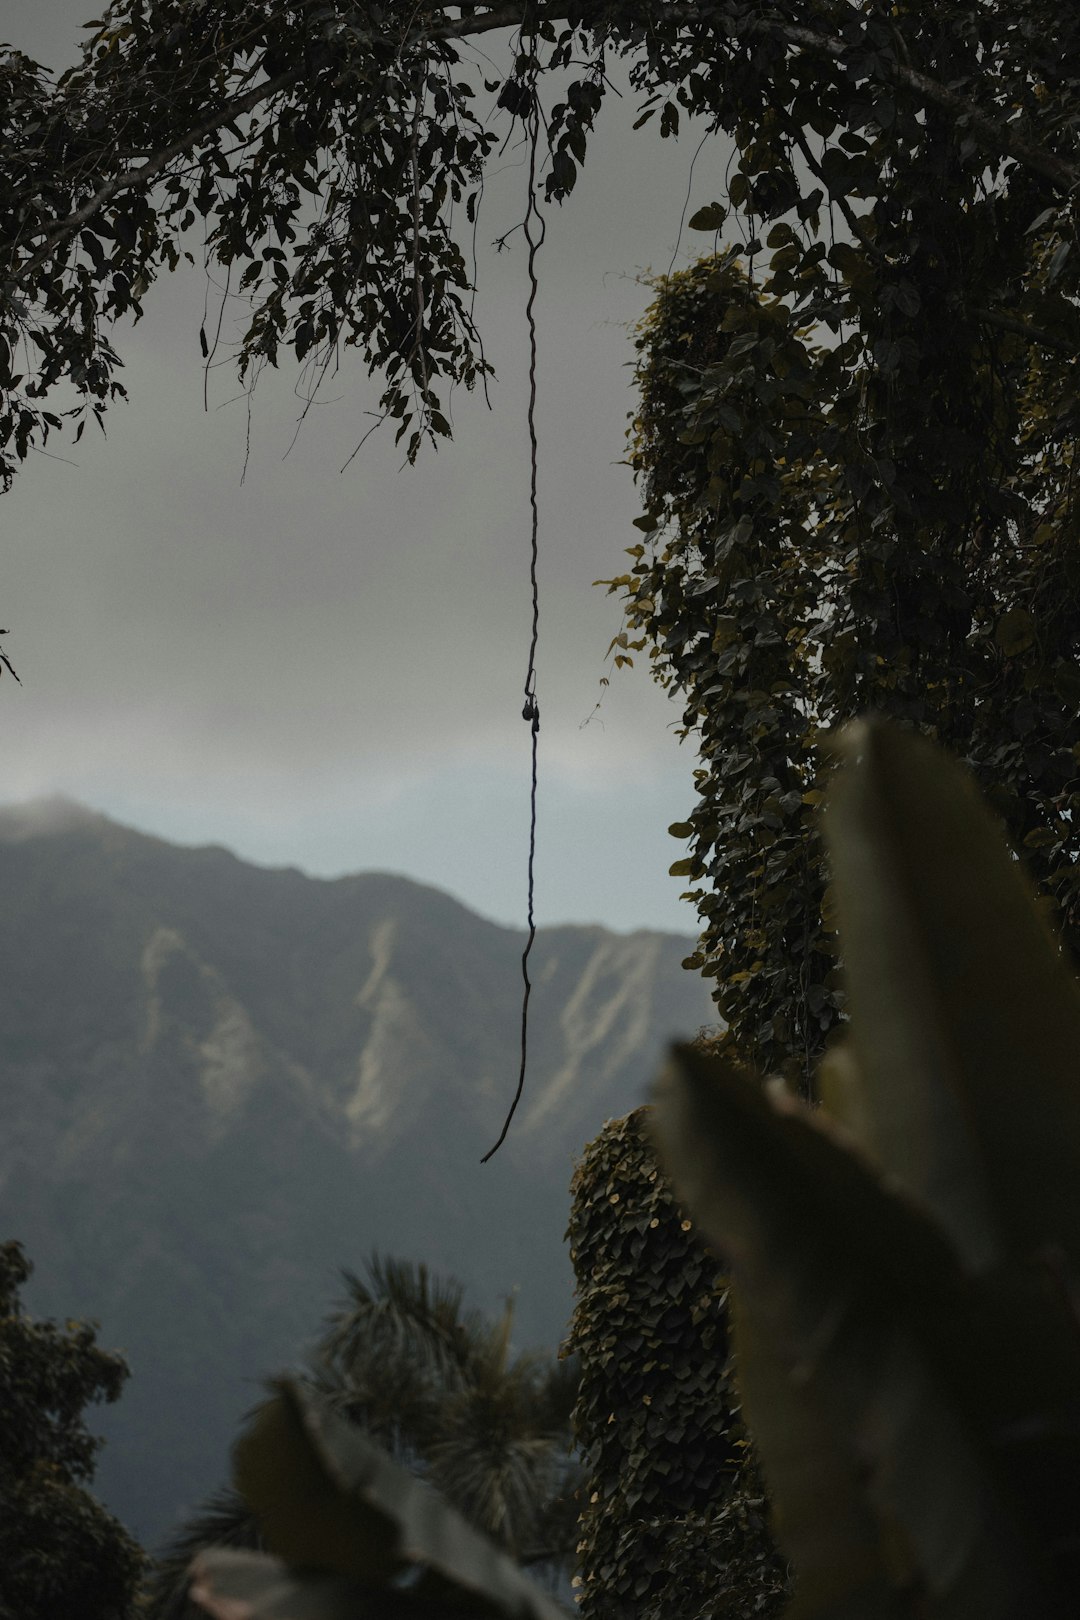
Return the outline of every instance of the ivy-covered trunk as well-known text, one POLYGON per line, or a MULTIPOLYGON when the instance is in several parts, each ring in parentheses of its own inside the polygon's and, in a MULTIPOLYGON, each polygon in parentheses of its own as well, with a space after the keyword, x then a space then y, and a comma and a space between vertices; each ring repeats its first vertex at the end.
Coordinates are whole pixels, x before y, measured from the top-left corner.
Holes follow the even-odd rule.
MULTIPOLYGON (((1074 954, 1080 946, 1080 773, 1080 557, 1073 471, 1075 397, 1049 333, 1044 353, 953 308, 980 236, 964 212, 990 209, 947 146, 937 154, 945 201, 898 182, 863 255, 839 243, 828 259, 847 289, 829 340, 792 308, 799 276, 814 279, 821 267, 786 221, 768 231, 769 272, 763 276, 728 249, 662 280, 638 335, 640 400, 631 456, 646 498, 629 572, 607 582, 625 597, 629 647, 648 646, 656 677, 683 700, 684 727, 700 754, 693 810, 670 831, 690 845, 671 873, 689 879, 703 930, 690 964, 710 977, 735 1059, 811 1091, 816 1063, 844 1012, 828 875, 816 820, 829 770, 829 732, 860 712, 890 716, 951 748, 972 767, 1034 870, 1048 908, 1074 954), (868 277, 883 254, 896 272, 888 300, 868 277)), ((1003 248, 985 272, 998 298, 1050 279, 1037 254, 1026 265, 1003 248)), ((713 228, 725 217, 717 204, 699 222, 713 228)), ((1001 206, 1000 232, 1015 226, 1014 211, 1001 206)))
POLYGON ((578 1354, 582 1374, 573 1424, 586 1467, 577 1582, 582 1620, 689 1620, 707 1608, 735 1619, 778 1612, 786 1591, 785 1567, 769 1540, 760 1486, 756 1482, 729 1372, 726 1282, 721 1269, 675 1201, 647 1133, 645 1108, 610 1123, 586 1148, 573 1180, 569 1236, 578 1296, 567 1346, 578 1354))

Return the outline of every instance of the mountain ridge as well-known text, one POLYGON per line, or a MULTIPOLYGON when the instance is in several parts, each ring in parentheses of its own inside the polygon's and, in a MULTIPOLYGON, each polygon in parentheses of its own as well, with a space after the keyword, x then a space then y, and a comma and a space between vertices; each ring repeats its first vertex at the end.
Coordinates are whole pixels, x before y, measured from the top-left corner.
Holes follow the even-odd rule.
MULTIPOLYGON (((193 844, 177 842, 91 807, 63 793, 52 793, 0 804, 0 843, 17 843, 36 838, 95 828, 108 829, 182 855, 222 857, 254 872, 295 876, 316 886, 389 881, 426 895, 436 896, 482 922, 524 942, 526 930, 478 911, 467 901, 438 886, 389 868, 359 869, 332 875, 313 873, 293 863, 267 863, 237 853, 224 844, 213 841, 193 844)), ((632 938, 643 934, 693 944, 692 938, 673 929, 655 929, 642 925, 630 929, 610 927, 602 922, 566 921, 543 925, 544 932, 578 930, 632 938)))

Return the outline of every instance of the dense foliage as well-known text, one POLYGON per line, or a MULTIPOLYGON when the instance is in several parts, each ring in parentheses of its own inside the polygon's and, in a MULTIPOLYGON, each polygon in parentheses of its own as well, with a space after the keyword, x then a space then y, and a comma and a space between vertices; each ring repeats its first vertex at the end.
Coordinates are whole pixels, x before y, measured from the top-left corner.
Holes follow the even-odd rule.
MULTIPOLYGON (((656 0, 451 6, 344 0, 115 0, 89 29, 81 60, 56 82, 14 49, 0 58, 0 264, 3 280, 3 475, 59 420, 43 401, 62 379, 98 414, 120 385, 108 324, 141 308, 160 269, 176 265, 188 227, 204 222, 207 255, 251 309, 237 357, 248 378, 289 348, 315 383, 350 345, 387 377, 384 405, 415 455, 422 434, 449 431, 436 385, 473 384, 487 370, 469 312, 465 251, 484 171, 499 136, 471 111, 476 85, 467 42, 500 29, 519 30, 508 64, 488 82, 509 122, 529 110, 541 75, 568 69, 545 116, 549 197, 570 192, 606 90, 606 54, 628 54, 645 124, 658 112, 661 136, 676 134, 684 111, 734 138, 740 155, 728 192, 750 235, 761 221, 788 221, 782 272, 808 318, 853 319, 882 390, 910 400, 914 352, 938 353, 914 333, 947 334, 958 358, 948 395, 964 407, 955 432, 977 422, 982 396, 955 387, 989 329, 1031 341, 1069 327, 1071 191, 1078 177, 1072 119, 1080 22, 1046 4, 900 6, 881 0, 661 3, 656 0), (816 241, 831 234, 834 211, 857 244, 844 263, 828 264, 816 241), (1026 286, 1022 261, 1044 263, 1054 307, 1026 286)), ((866 439, 868 488, 890 487, 874 469, 893 452, 866 439)), ((930 498, 948 439, 921 469, 930 498)))
POLYGON ((851 339, 816 346, 779 296, 751 284, 745 269, 729 255, 704 261, 664 284, 640 335, 642 403, 634 455, 650 506, 650 542, 634 547, 632 571, 616 583, 627 594, 629 622, 647 638, 661 678, 685 694, 685 725, 699 736, 698 805, 672 832, 691 841, 690 854, 673 868, 691 879, 706 929, 695 962, 717 978, 717 1000, 741 1052, 767 1069, 806 1076, 843 1004, 832 916, 816 837, 821 733, 860 710, 886 711, 949 743, 973 764, 1037 876, 1071 948, 1080 945, 1076 813, 1080 748, 1080 578, 1072 494, 1072 428, 1046 407, 1064 408, 1071 361, 1061 347, 1048 359, 1012 335, 987 340, 966 401, 989 425, 980 445, 956 400, 936 394, 929 375, 933 357, 919 350, 926 430, 909 428, 905 453, 891 446, 889 499, 859 484, 868 444, 894 433, 891 399, 876 408, 863 358, 853 367, 851 339), (937 444, 944 460, 936 476, 951 498, 934 506, 926 462, 937 444), (921 478, 927 487, 920 509, 914 491, 921 478))
POLYGON ((965 772, 910 732, 879 722, 848 727, 826 817, 852 1014, 849 1037, 824 1066, 825 1106, 810 1110, 783 1088, 763 1088, 718 1055, 681 1047, 657 1097, 652 1119, 679 1198, 732 1266, 737 1381, 775 1507, 775 1526, 796 1570, 794 1613, 804 1617, 871 1616, 876 1620, 1021 1620, 1074 1615, 1080 1567, 1080 1436, 1074 1423, 1080 1389, 1080 1309, 1073 1281, 1080 1258, 1080 1086, 1080 987, 1039 916, 1028 881, 965 772))
POLYGON ((755 77, 729 88, 737 153, 726 195, 690 223, 733 244, 664 282, 638 335, 640 404, 630 453, 648 504, 630 572, 615 583, 627 597, 628 645, 648 645, 659 678, 683 695, 685 726, 699 744, 698 805, 673 831, 691 846, 672 870, 689 878, 705 927, 694 963, 716 978, 718 1005, 741 1057, 806 1082, 843 1005, 831 911, 815 830, 822 732, 861 711, 887 712, 946 743, 975 765, 1074 951, 1080 946, 1080 562, 1073 466, 1078 418, 1075 140, 1067 109, 1080 109, 1080 32, 1074 12, 1046 50, 1036 8, 833 6, 845 43, 829 67, 820 56, 758 52, 755 77), (1002 145, 1006 129, 1046 142, 1040 158, 1002 145), (922 76, 947 77, 953 101, 923 95, 922 76), (994 106, 1002 120, 997 147, 980 118, 994 106))
POLYGON ((0 1244, 0 1537, 0 1615, 26 1620, 125 1620, 131 1613, 144 1558, 136 1543, 87 1491, 100 1442, 85 1427, 83 1408, 91 1402, 116 1400, 129 1373, 121 1357, 99 1349, 92 1324, 70 1321, 63 1327, 27 1317, 18 1295, 32 1269, 18 1242, 0 1244))
POLYGON ((760 1488, 755 1481, 729 1369, 726 1284, 720 1268, 676 1203, 646 1129, 647 1108, 610 1123, 584 1151, 573 1180, 569 1238, 575 1271, 577 1301, 567 1344, 581 1359, 581 1383, 573 1422, 589 1478, 583 1492, 577 1584, 581 1614, 589 1620, 690 1620, 705 1612, 741 1620, 777 1612, 786 1591, 784 1567, 769 1538, 760 1488))

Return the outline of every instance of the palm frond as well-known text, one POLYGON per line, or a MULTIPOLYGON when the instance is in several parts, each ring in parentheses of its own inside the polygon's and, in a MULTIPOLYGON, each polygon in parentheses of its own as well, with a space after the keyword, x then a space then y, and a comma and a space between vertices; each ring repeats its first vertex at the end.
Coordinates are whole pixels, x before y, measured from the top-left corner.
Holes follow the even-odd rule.
POLYGON ((434 1277, 425 1265, 372 1254, 366 1263, 367 1282, 348 1271, 342 1272, 346 1299, 330 1316, 316 1354, 341 1370, 365 1367, 375 1359, 387 1357, 408 1362, 431 1381, 452 1385, 460 1380, 483 1322, 475 1313, 463 1313, 463 1286, 454 1279, 434 1277))

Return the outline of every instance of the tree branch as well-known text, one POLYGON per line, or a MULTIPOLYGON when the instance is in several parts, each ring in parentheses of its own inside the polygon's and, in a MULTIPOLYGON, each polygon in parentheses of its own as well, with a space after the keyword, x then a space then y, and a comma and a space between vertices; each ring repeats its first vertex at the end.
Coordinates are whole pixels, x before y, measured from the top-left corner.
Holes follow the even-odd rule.
MULTIPOLYGON (((855 215, 846 196, 839 194, 835 199, 845 220, 853 234, 861 243, 873 260, 881 267, 889 263, 888 257, 870 237, 855 215)), ((828 184, 822 169, 813 154, 804 134, 801 132, 796 138, 796 142, 811 173, 828 189, 828 184)))
MULTIPOLYGON (((307 70, 303 64, 270 80, 220 107, 138 168, 126 170, 105 183, 77 211, 47 229, 41 246, 19 270, 6 279, 9 287, 26 284, 58 249, 62 249, 102 207, 121 192, 142 188, 152 182, 174 158, 191 150, 202 138, 225 126, 275 95, 301 81, 307 70)), ((520 25, 526 6, 511 3, 480 16, 471 15, 439 22, 407 34, 405 44, 422 39, 454 39, 520 25)))
POLYGON ((1029 342, 1037 343, 1066 355, 1076 355, 1075 345, 1041 328, 1034 326, 1022 318, 1003 311, 976 307, 971 311, 976 320, 1002 331, 1018 336, 1029 342))
MULTIPOLYGON (((105 183, 80 209, 47 229, 41 246, 9 280, 9 285, 25 284, 57 250, 63 247, 106 203, 123 191, 141 188, 153 181, 173 158, 188 152, 202 139, 303 78, 306 68, 299 66, 225 104, 138 168, 126 170, 105 183)), ((1080 188, 1080 166, 1062 159, 1026 136, 1017 126, 986 115, 957 92, 909 66, 895 62, 888 71, 892 81, 967 122, 967 127, 986 144, 1070 194, 1080 188)), ((528 8, 527 0, 513 0, 480 15, 470 11, 458 18, 433 21, 408 33, 405 42, 456 39, 522 25, 528 8)), ((746 33, 774 38, 794 47, 820 53, 838 62, 844 58, 849 47, 842 41, 809 28, 772 19, 758 18, 747 21, 746 33)), ((699 6, 685 3, 669 5, 667 15, 678 22, 700 15, 699 6)), ((535 21, 557 21, 565 16, 557 1, 548 8, 535 7, 535 21)))
POLYGON ((88 201, 72 214, 47 229, 42 245, 20 269, 8 279, 8 286, 24 285, 58 249, 63 247, 105 204, 122 191, 140 188, 155 179, 173 158, 186 152, 203 137, 223 127, 270 97, 299 80, 305 71, 302 67, 277 76, 239 98, 226 104, 162 150, 139 168, 125 171, 104 184, 88 201))

